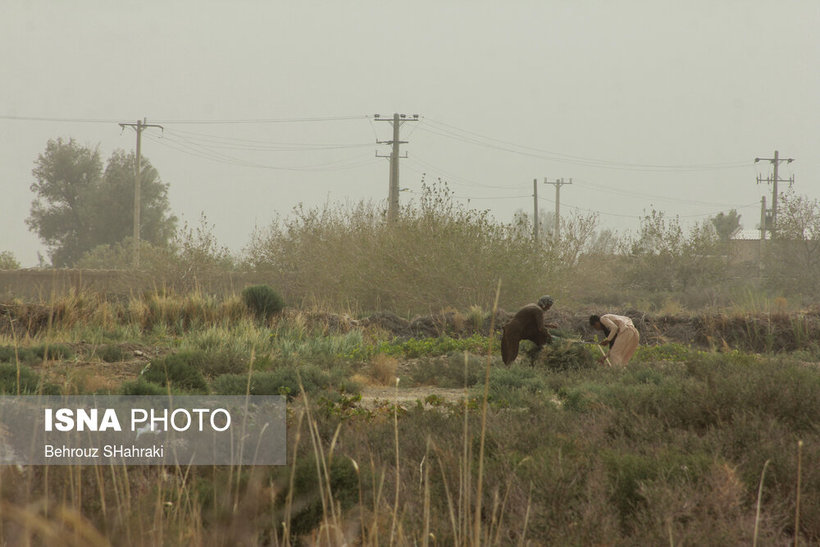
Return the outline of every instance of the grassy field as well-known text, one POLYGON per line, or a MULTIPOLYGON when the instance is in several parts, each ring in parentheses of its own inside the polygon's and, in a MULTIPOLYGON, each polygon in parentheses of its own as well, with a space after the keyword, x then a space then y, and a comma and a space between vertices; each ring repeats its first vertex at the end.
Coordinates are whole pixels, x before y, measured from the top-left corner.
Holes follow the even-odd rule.
POLYGON ((500 364, 498 335, 486 329, 491 314, 476 308, 450 314, 461 328, 426 337, 398 337, 378 324, 321 310, 289 310, 270 319, 250 312, 239 296, 217 300, 197 293, 182 297, 155 293, 112 301, 91 295, 76 295, 43 305, 9 301, 0 307, 0 389, 3 393, 137 393, 285 394, 289 398, 287 467, 0 467, 0 543, 11 545, 295 545, 307 544, 424 545, 775 545, 820 544, 820 349, 801 314, 744 318, 740 312, 686 320, 706 333, 729 332, 724 336, 699 337, 697 346, 657 336, 641 347, 628 368, 614 369, 597 365, 598 350, 571 325, 561 325, 565 336, 530 361, 525 348, 510 368, 500 364))

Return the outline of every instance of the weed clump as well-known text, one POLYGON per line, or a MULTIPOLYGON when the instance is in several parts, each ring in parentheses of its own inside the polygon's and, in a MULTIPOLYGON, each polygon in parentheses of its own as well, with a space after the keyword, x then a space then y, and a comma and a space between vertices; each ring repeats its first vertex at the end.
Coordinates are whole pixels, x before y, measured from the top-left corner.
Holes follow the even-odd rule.
MULTIPOLYGON (((57 385, 41 381, 40 375, 28 367, 21 365, 19 369, 19 394, 24 395, 40 394, 47 395, 59 395, 60 391, 57 385)), ((10 395, 14 395, 18 394, 18 369, 17 365, 8 363, 0 363, 0 393, 10 395)))
POLYGON ((326 371, 316 365, 306 364, 296 367, 283 367, 269 371, 260 371, 251 373, 249 385, 247 374, 225 374, 216 378, 213 383, 214 392, 221 395, 243 395, 247 393, 251 395, 285 395, 290 399, 300 394, 300 382, 307 394, 316 393, 338 382, 342 378, 337 378, 332 371, 326 371))
MULTIPOLYGON (((514 364, 508 367, 493 367, 490 372, 488 397, 491 402, 503 407, 508 406, 522 407, 540 404, 551 392, 543 373, 530 366, 514 364)), ((483 386, 480 385, 473 389, 481 390, 483 386)))
POLYGON ((96 354, 105 362, 117 362, 125 360, 126 355, 122 348, 116 345, 109 344, 98 347, 96 354))
POLYGON ((58 344, 50 345, 42 344, 42 345, 30 347, 18 347, 15 352, 15 346, 6 346, 0 347, 0 362, 15 363, 19 360, 19 362, 29 365, 39 364, 46 359, 55 360, 61 360, 68 359, 74 356, 73 350, 69 347, 63 344, 58 344))
POLYGON ((434 385, 445 388, 456 388, 474 385, 484 378, 484 359, 474 354, 467 353, 465 364, 465 353, 453 351, 445 357, 435 358, 425 358, 421 360, 411 373, 411 379, 415 385, 434 385))
POLYGON ((558 342, 545 346, 538 357, 537 362, 552 371, 564 371, 594 368, 597 364, 594 354, 589 350, 587 346, 580 343, 566 342, 558 342))
POLYGON ((241 295, 243 301, 246 306, 259 320, 266 321, 280 313, 284 307, 284 301, 278 292, 268 285, 255 285, 246 287, 242 292, 241 295))
POLYGON ((147 381, 143 378, 139 378, 136 380, 128 381, 123 383, 120 388, 121 395, 157 396, 160 395, 167 395, 167 389, 155 383, 147 381))
POLYGON ((200 369, 202 352, 180 352, 151 363, 149 367, 143 374, 143 378, 147 381, 163 386, 171 385, 171 387, 188 391, 207 392, 207 383, 200 369))

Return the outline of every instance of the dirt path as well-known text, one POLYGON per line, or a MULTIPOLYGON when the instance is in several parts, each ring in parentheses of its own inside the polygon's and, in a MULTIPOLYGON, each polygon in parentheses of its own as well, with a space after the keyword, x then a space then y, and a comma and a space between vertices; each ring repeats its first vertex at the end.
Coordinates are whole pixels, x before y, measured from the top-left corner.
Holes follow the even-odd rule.
POLYGON ((452 403, 457 402, 468 396, 463 388, 442 388, 431 386, 425 386, 406 388, 399 388, 397 393, 397 389, 392 387, 370 386, 364 386, 361 391, 362 399, 362 404, 366 406, 378 406, 379 402, 398 403, 404 405, 418 401, 422 401, 431 396, 435 396, 446 402, 452 403))

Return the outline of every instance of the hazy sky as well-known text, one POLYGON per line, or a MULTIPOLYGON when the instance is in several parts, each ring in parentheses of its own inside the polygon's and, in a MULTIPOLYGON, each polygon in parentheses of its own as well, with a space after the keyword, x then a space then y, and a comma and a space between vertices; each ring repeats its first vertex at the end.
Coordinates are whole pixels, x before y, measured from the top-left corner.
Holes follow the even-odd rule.
POLYGON ((736 207, 747 230, 757 227, 761 196, 771 190, 754 179, 770 174, 770 163, 754 165, 755 156, 770 157, 775 149, 797 161, 780 169, 783 177, 795 174, 797 192, 820 198, 820 1, 652 1, 414 2, 156 1, 132 2, 4 0, 0 24, 0 189, 0 250, 12 250, 25 267, 35 265, 42 245, 25 224, 33 197, 31 167, 49 139, 61 137, 99 148, 104 161, 117 149, 134 149, 135 133, 116 124, 145 118, 166 128, 144 132, 143 152, 170 186, 171 207, 178 216, 195 224, 204 211, 221 243, 239 252, 255 226, 268 226, 275 214, 287 215, 293 206, 387 198, 388 163, 374 156, 389 149, 374 142, 391 138, 390 124, 373 122, 372 114, 420 114, 420 121, 401 127, 408 159, 401 162, 402 200, 417 197, 421 178, 447 180, 457 197, 508 222, 517 209, 532 210, 532 179, 539 179, 540 208, 553 209, 554 188, 542 179, 574 178, 561 192, 562 212, 598 211, 602 229, 635 230, 640 216, 653 207, 690 222, 736 207))

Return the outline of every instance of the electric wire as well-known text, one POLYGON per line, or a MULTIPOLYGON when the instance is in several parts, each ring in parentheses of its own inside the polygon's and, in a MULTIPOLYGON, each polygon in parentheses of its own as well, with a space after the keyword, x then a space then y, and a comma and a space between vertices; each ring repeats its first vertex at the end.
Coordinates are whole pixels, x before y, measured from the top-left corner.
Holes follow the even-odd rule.
POLYGON ((743 168, 752 165, 749 161, 726 162, 698 164, 662 164, 619 162, 567 154, 519 144, 491 137, 467 130, 426 117, 427 124, 419 129, 432 134, 471 144, 501 151, 563 163, 599 168, 630 171, 653 172, 693 172, 743 168))

